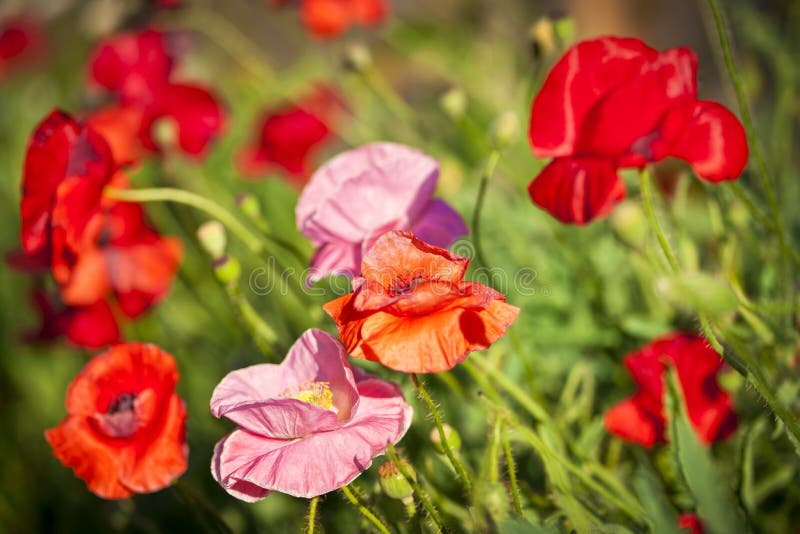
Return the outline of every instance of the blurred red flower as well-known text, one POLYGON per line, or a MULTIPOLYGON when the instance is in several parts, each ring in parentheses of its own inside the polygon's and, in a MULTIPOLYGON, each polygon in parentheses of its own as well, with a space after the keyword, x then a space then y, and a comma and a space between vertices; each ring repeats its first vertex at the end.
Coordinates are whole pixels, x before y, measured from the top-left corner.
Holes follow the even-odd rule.
POLYGON ((292 3, 300 3, 300 9, 301 19, 308 32, 321 39, 328 39, 336 37, 347 31, 352 25, 373 26, 380 24, 389 16, 389 6, 387 0, 296 0, 270 0, 271 5, 280 6, 292 3))
POLYGON ((44 49, 45 38, 43 30, 35 19, 25 16, 19 16, 0 21, 0 82, 17 68, 35 61, 40 57, 44 49))
POLYGON ((243 148, 237 155, 237 168, 245 175, 255 177, 277 167, 285 171, 296 185, 301 185, 306 182, 311 171, 309 160, 317 149, 332 138, 341 116, 346 109, 345 101, 334 88, 324 85, 318 85, 313 91, 296 102, 288 103, 266 112, 261 119, 254 143, 243 148))
POLYGON ((23 337, 24 341, 31 343, 47 342, 52 341, 64 336, 75 345, 91 348, 97 348, 109 345, 120 341, 120 333, 116 318, 107 300, 99 300, 87 306, 69 306, 64 304, 57 295, 49 295, 40 291, 33 294, 33 302, 40 315, 40 324, 38 328, 25 333, 23 337))
POLYGON ((139 106, 131 105, 110 105, 92 112, 85 119, 86 124, 102 135, 109 145, 115 164, 120 167, 137 163, 144 155, 145 149, 140 138, 140 133, 143 117, 143 110, 139 106))
POLYGON ((661 338, 626 356, 624 362, 638 387, 638 391, 634 395, 611 408, 605 415, 605 425, 608 431, 626 440, 649 447, 665 441, 664 427, 665 419, 663 406, 664 374, 668 365, 675 369, 685 399, 688 416, 699 439, 705 444, 724 439, 733 433, 737 425, 737 419, 730 396, 717 385, 716 378, 725 363, 703 338, 678 333, 661 338))
POLYGON ((70 385, 65 402, 68 415, 57 427, 47 430, 45 436, 56 457, 85 481, 90 491, 103 498, 118 499, 130 497, 135 493, 149 493, 165 488, 186 471, 188 451, 185 438, 186 411, 182 399, 174 392, 179 376, 173 357, 154 345, 134 343, 117 345, 92 359, 70 385))
POLYGON ((689 529, 691 534, 703 534, 704 531, 702 523, 697 515, 693 513, 683 513, 679 518, 679 522, 678 527, 682 530, 689 529))
POLYGON ((506 303, 503 295, 484 285, 463 280, 470 260, 450 253, 445 249, 426 244, 408 232, 392 231, 379 238, 364 257, 361 267, 361 276, 352 281, 354 292, 324 304, 323 308, 335 321, 342 341, 352 357, 379 362, 388 367, 402 372, 425 373, 449 370, 465 359, 470 352, 485 349, 504 335, 519 313, 519 309, 506 303))
POLYGON ((226 125, 227 115, 219 99, 213 91, 201 85, 175 81, 173 74, 175 59, 170 49, 167 34, 149 29, 136 33, 123 33, 108 38, 99 43, 90 60, 89 69, 90 84, 103 88, 116 95, 121 105, 119 109, 127 110, 126 115, 116 114, 121 123, 115 128, 119 131, 132 126, 129 122, 134 116, 131 109, 137 109, 139 120, 135 131, 141 145, 152 152, 165 147, 159 145, 155 131, 163 121, 175 129, 174 140, 182 151, 192 157, 203 157, 213 140, 222 133, 226 125))
POLYGON ((528 187, 533 202, 564 223, 584 224, 607 214, 625 195, 625 185, 616 173, 619 168, 642 167, 670 156, 687 160, 700 178, 713 182, 737 179, 749 158, 746 135, 737 118, 726 108, 715 102, 697 100, 696 55, 687 48, 675 48, 660 52, 633 38, 605 37, 581 42, 570 48, 552 69, 532 105, 529 135, 535 157, 554 159, 528 187))

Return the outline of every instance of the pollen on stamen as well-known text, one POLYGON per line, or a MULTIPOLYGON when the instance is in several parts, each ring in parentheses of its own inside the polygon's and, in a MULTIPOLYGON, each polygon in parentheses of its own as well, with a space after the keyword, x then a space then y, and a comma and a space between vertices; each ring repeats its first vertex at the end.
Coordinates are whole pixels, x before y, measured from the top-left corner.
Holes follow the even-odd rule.
POLYGON ((295 399, 324 408, 324 409, 336 411, 333 405, 333 394, 328 381, 307 381, 297 386, 293 386, 285 391, 282 396, 295 399))

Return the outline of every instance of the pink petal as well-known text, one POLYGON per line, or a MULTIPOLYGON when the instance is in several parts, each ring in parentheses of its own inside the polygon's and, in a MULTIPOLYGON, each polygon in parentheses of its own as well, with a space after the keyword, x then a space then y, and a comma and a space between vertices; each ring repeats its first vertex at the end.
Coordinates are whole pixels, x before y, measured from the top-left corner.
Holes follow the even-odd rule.
POLYGON ((433 199, 425 210, 412 226, 411 231, 420 239, 432 245, 447 248, 455 241, 469 232, 465 222, 459 213, 443 200, 439 199, 433 199))
POLYGON ((344 241, 332 241, 323 245, 316 250, 311 260, 311 271, 306 279, 309 286, 324 277, 333 274, 338 274, 352 277, 357 276, 360 271, 361 255, 361 246, 344 241))

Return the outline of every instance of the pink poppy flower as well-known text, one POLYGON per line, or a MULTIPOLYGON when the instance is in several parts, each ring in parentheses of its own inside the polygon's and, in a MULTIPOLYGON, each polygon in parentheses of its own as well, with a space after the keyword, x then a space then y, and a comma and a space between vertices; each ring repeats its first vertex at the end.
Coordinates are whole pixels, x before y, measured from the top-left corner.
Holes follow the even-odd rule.
POLYGON ((310 284, 330 274, 358 275, 363 255, 381 235, 391 230, 410 230, 418 238, 432 245, 447 248, 457 239, 469 232, 461 216, 443 200, 432 198, 439 175, 439 163, 426 154, 406 146, 390 143, 373 143, 343 153, 326 163, 314 174, 302 193, 296 208, 296 218, 298 229, 313 242, 316 250, 311 262, 310 284))
POLYGON ((244 501, 252 502, 265 498, 272 490, 298 497, 309 498, 333 491, 348 484, 370 466, 372 459, 383 452, 389 442, 398 443, 410 425, 413 413, 396 384, 384 381, 350 366, 344 348, 332 335, 316 329, 305 332, 293 346, 281 365, 261 364, 230 372, 215 388, 211 401, 211 411, 217 417, 225 416, 240 427, 217 443, 211 463, 212 475, 228 493, 244 501))

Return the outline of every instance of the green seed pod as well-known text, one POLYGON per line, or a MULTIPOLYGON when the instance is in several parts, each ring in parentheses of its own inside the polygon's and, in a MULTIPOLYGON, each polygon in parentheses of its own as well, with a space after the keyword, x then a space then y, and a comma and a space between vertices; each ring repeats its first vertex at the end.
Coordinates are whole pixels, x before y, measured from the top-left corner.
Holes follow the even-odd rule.
MULTIPOLYGON (((381 465, 378 471, 379 475, 379 481, 382 491, 389 497, 393 499, 402 500, 407 499, 413 495, 413 489, 409 483, 399 470, 394 462, 388 461, 381 465)), ((410 472, 412 479, 416 481, 416 476, 414 470, 405 460, 401 460, 406 470, 410 472)))
MULTIPOLYGON (((461 447, 461 438, 457 431, 448 424, 444 423, 443 428, 446 440, 452 450, 457 452, 461 447)), ((444 448, 441 441, 438 429, 434 428, 430 434, 430 439, 434 446, 438 452, 444 454, 444 448)))
POLYGON ((202 248, 214 259, 224 256, 226 247, 226 232, 224 227, 219 221, 213 220, 202 224, 197 230, 196 235, 202 248))
POLYGON ((495 148, 500 149, 504 148, 513 143, 519 131, 519 121, 517 115, 510 111, 505 111, 494 120, 490 128, 490 139, 495 148))
POLYGON ((643 212, 641 208, 637 202, 630 200, 626 200, 617 205, 611 215, 610 220, 612 228, 620 239, 629 245, 635 248, 639 248, 643 246, 648 239, 649 235, 648 225, 643 212))
POLYGON ((259 200, 251 193, 242 193, 236 197, 236 204, 241 212, 251 219, 257 219, 261 217, 261 208, 259 200))
POLYGON ((466 95, 462 89, 455 87, 449 90, 440 97, 439 104, 448 116, 453 119, 458 119, 462 117, 466 111, 468 103, 466 95))
POLYGON ((235 283, 239 278, 241 271, 241 266, 237 259, 226 255, 224 255, 214 261, 213 265, 214 273, 217 279, 224 284, 228 284, 235 283))

